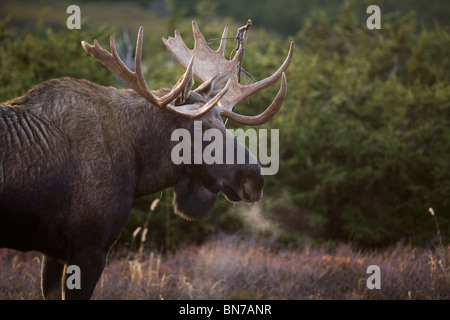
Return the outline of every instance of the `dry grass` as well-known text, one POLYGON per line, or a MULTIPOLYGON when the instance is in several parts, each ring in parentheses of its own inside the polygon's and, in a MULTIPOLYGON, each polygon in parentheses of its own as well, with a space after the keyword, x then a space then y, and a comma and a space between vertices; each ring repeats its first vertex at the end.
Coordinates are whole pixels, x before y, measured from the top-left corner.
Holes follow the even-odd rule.
MULTIPOLYGON (((104 273, 96 288, 93 299, 450 299, 449 258, 450 246, 428 250, 406 247, 399 245, 381 252, 356 250, 352 245, 346 244, 330 245, 317 248, 306 246, 298 250, 273 249, 269 244, 236 236, 224 236, 212 240, 200 246, 190 246, 165 255, 145 250, 138 252, 132 257, 126 249, 117 250, 114 255, 110 257, 104 273), (365 272, 369 265, 378 265, 381 270, 381 290, 369 290, 366 285, 366 280, 370 275, 365 272)), ((40 258, 38 253, 23 254, 12 250, 0 249, 0 299, 41 299, 39 290, 40 272, 40 258)))

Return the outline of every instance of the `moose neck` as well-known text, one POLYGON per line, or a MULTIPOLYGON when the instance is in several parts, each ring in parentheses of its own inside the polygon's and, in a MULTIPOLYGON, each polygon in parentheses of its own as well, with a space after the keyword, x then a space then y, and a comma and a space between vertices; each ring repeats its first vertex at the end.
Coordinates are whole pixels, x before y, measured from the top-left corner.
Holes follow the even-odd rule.
POLYGON ((181 178, 181 173, 172 162, 170 157, 171 153, 171 134, 178 124, 177 117, 168 112, 157 107, 146 101, 133 92, 126 91, 132 98, 133 102, 129 105, 123 105, 119 108, 123 114, 123 120, 131 122, 123 126, 128 129, 126 134, 133 147, 135 174, 135 198, 154 193, 173 185, 181 178))

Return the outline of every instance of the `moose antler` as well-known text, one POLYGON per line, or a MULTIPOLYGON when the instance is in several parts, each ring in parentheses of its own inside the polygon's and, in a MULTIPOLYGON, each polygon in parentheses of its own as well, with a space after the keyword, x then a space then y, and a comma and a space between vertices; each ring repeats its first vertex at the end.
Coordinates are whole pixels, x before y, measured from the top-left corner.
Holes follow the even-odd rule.
POLYGON ((186 72, 168 94, 161 97, 155 96, 149 89, 144 78, 141 67, 142 51, 143 27, 141 26, 138 33, 135 57, 135 72, 131 71, 123 62, 120 58, 117 52, 113 36, 110 37, 110 41, 111 53, 101 47, 95 39, 93 46, 82 40, 82 45, 86 52, 93 56, 121 79, 127 85, 148 101, 160 107, 176 114, 195 119, 201 117, 212 109, 229 89, 230 82, 212 99, 200 108, 198 104, 190 105, 175 106, 170 103, 176 99, 185 88, 189 80, 192 79, 194 57, 191 57, 187 65, 186 72))
MULTIPOLYGON (((195 21, 193 21, 192 26, 195 43, 194 49, 189 49, 185 44, 179 32, 175 30, 175 37, 163 38, 163 42, 179 63, 188 68, 194 57, 194 74, 201 82, 206 82, 219 73, 231 70, 230 82, 230 88, 224 96, 219 100, 219 109, 221 115, 241 124, 258 125, 265 123, 273 117, 279 110, 285 97, 287 84, 284 72, 288 67, 292 59, 295 45, 291 41, 289 52, 287 58, 281 66, 272 76, 249 85, 241 85, 238 80, 238 66, 243 46, 242 44, 232 60, 226 59, 224 55, 228 30, 225 26, 220 45, 217 51, 210 49, 195 21), (278 81, 281 77, 281 84, 280 89, 275 98, 268 108, 263 112, 256 116, 246 116, 235 113, 233 109, 236 104, 242 101, 278 81)), ((243 39, 243 44, 247 39, 248 34, 246 30, 243 39)))

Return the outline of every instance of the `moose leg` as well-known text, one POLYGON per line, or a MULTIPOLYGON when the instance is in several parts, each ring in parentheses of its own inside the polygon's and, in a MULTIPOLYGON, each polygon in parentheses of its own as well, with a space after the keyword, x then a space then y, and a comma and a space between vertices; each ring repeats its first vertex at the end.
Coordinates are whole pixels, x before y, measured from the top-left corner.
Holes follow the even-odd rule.
POLYGON ((106 258, 106 252, 100 248, 88 251, 82 251, 72 255, 68 260, 65 274, 63 280, 63 299, 71 300, 86 299, 90 299, 97 283, 104 269, 106 258), (70 266, 78 266, 72 274, 69 274, 68 270, 70 266), (79 287, 72 285, 78 281, 79 287), (79 279, 75 279, 75 277, 79 277, 79 279))
POLYGON ((63 275, 64 267, 65 263, 57 259, 44 255, 42 264, 41 277, 41 288, 44 299, 49 300, 62 300, 62 285, 61 283, 63 275))

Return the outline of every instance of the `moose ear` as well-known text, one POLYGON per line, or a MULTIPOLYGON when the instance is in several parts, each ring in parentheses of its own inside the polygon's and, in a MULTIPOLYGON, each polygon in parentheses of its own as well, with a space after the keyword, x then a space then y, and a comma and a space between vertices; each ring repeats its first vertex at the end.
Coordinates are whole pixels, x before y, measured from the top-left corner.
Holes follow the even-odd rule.
POLYGON ((231 71, 225 71, 218 74, 211 79, 205 82, 196 89, 195 92, 203 96, 205 99, 207 101, 218 94, 225 86, 227 82, 231 75, 231 71))
POLYGON ((184 80, 184 77, 188 77, 190 77, 189 78, 186 83, 185 86, 180 94, 175 101, 176 106, 177 105, 181 105, 184 104, 189 97, 192 87, 194 83, 194 79, 192 73, 193 72, 183 75, 185 76, 179 79, 175 86, 175 87, 184 80))

